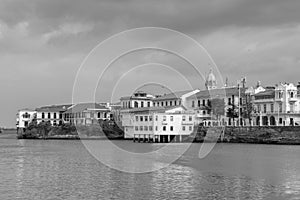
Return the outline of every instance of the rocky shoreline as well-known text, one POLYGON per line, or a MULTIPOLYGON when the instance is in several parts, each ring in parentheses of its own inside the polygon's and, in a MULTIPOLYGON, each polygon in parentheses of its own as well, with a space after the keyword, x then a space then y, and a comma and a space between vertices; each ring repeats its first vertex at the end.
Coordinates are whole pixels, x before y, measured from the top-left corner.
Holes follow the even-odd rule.
POLYGON ((197 131, 191 135, 188 139, 189 141, 198 142, 209 141, 213 142, 226 143, 239 143, 262 144, 281 144, 296 145, 300 145, 300 126, 254 126, 250 127, 251 126, 247 127, 199 127, 197 131))

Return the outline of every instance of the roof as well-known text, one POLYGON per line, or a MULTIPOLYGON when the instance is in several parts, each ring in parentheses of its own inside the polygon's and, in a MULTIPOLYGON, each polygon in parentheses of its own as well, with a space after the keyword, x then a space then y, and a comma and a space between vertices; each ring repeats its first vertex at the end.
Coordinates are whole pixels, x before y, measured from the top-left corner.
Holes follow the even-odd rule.
POLYGON ((66 104, 62 105, 58 105, 44 106, 36 109, 36 111, 41 112, 60 112, 65 111, 73 105, 71 104, 66 104))
POLYGON ((274 96, 275 98, 275 90, 265 90, 267 91, 260 92, 254 95, 256 97, 268 96, 272 96, 273 97, 274 96))
POLYGON ((110 110, 107 107, 102 105, 98 103, 78 103, 71 107, 65 112, 67 113, 71 113, 82 112, 86 110, 110 110))
MULTIPOLYGON (((204 98, 216 98, 221 97, 219 98, 224 98, 226 94, 226 97, 231 97, 229 96, 235 95, 235 96, 239 95, 239 91, 238 87, 231 87, 229 88, 214 89, 210 90, 203 90, 190 97, 191 98, 203 99, 204 98)), ((247 88, 240 88, 240 92, 241 96, 245 95, 245 90, 246 92, 247 88)))
POLYGON ((194 91, 195 90, 188 90, 184 91, 180 91, 167 94, 164 95, 160 97, 158 97, 152 100, 155 101, 167 100, 172 99, 178 99, 182 97, 184 95, 190 92, 194 91))

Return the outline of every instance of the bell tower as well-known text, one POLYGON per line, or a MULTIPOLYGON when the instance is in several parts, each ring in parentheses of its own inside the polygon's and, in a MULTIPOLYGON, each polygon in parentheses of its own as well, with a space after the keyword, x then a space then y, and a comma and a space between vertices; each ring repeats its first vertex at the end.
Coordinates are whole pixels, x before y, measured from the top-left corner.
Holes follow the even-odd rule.
POLYGON ((215 75, 213 73, 212 68, 206 78, 205 86, 207 90, 209 90, 216 89, 217 87, 217 83, 215 75))

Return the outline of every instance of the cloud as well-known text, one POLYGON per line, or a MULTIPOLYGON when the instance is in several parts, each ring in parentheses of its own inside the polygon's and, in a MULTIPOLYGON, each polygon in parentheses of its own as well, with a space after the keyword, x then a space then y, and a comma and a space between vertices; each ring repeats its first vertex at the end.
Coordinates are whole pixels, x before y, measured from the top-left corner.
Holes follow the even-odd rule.
MULTIPOLYGON (((191 36, 204 45, 219 66, 224 78, 228 76, 232 82, 246 74, 250 85, 260 79, 263 83, 272 84, 281 81, 298 82, 300 58, 296 52, 300 52, 300 1, 290 0, 212 0, 208 1, 200 0, 183 1, 179 0, 104 0, 100 1, 94 0, 33 0, 29 1, 17 0, 2 0, 0 6, 0 80, 1 84, 0 93, 4 95, 0 109, 7 114, 0 116, 0 122, 12 126, 14 122, 14 114, 18 108, 65 102, 71 99, 72 87, 77 70, 84 58, 95 45, 112 35, 131 28, 150 26, 166 27, 180 31, 191 36)), ((186 69, 183 65, 171 56, 156 52, 148 55, 140 55, 145 61, 154 60, 186 69)), ((161 77, 170 75, 169 79, 174 80, 169 73, 163 72, 161 77)), ((138 61, 130 61, 129 56, 125 64, 134 63, 138 61)), ((186 70, 187 75, 192 77, 192 73, 186 70)), ((186 51, 192 51, 189 47, 185 45, 186 51)), ((137 36, 136 40, 144 39, 137 36)), ((108 81, 114 77, 107 77, 108 81)))

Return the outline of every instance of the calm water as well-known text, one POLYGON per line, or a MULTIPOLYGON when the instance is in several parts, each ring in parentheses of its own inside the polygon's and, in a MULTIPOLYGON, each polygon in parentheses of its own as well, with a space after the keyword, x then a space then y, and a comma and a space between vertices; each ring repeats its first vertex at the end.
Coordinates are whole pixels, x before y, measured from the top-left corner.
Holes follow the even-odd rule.
MULTIPOLYGON (((120 172, 106 167, 89 154, 80 141, 24 141, 0 137, 0 199, 91 199, 225 199, 300 199, 300 146, 291 146, 220 144, 216 146, 209 156, 202 160, 198 160, 198 152, 201 144, 193 144, 189 150, 178 160, 165 169, 145 174, 132 174, 120 172)), ((128 141, 118 141, 117 144, 121 146, 129 146, 134 149, 143 149, 149 144, 139 144, 128 141)), ((103 144, 108 141, 99 141, 103 144)))

